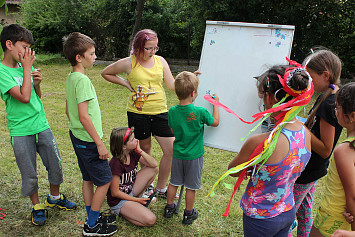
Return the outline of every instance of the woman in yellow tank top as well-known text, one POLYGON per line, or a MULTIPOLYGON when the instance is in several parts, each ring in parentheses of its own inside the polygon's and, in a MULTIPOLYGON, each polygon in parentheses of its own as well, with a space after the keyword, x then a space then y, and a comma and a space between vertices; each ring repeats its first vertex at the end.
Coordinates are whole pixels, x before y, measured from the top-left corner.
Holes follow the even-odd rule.
POLYGON ((171 166, 174 136, 168 125, 168 113, 165 91, 163 87, 163 81, 169 90, 174 91, 174 78, 171 72, 168 64, 164 58, 154 54, 159 50, 158 43, 158 38, 156 33, 149 29, 145 29, 138 32, 132 41, 132 48, 130 56, 119 60, 105 68, 102 73, 103 77, 110 82, 126 87, 131 93, 128 99, 127 109, 128 123, 128 127, 135 127, 135 137, 140 140, 140 146, 146 153, 150 154, 151 148, 151 136, 153 135, 159 144, 163 152, 159 167, 159 174, 156 187, 159 195, 164 197, 166 194, 166 188, 171 166), (128 76, 127 80, 117 75, 125 72, 128 76))

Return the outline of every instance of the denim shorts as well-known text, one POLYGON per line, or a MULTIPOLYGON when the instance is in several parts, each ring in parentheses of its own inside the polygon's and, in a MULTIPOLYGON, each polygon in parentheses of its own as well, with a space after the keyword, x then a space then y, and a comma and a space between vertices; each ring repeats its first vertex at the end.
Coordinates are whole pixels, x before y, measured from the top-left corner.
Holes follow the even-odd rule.
POLYGON ((75 152, 78 160, 78 164, 81 171, 82 175, 84 181, 91 181, 97 186, 102 186, 112 181, 112 175, 111 170, 109 166, 108 160, 99 159, 99 155, 96 144, 93 142, 88 142, 78 139, 73 135, 71 131, 69 131, 70 136, 73 146, 75 152))
POLYGON ((180 186, 184 185, 187 189, 193 190, 197 190, 201 188, 201 179, 203 167, 203 154, 202 156, 196 159, 190 160, 185 160, 173 158, 172 162, 171 173, 170 184, 174 186, 180 186))
MULTIPOLYGON (((128 200, 126 200, 122 199, 117 205, 110 207, 111 211, 116 215, 118 215, 116 216, 120 215, 120 211, 123 206, 128 200)), ((128 195, 133 196, 133 191, 130 191, 132 192, 128 195)))
POLYGON ((129 127, 133 127, 135 128, 134 132, 135 136, 138 140, 143 140, 150 137, 151 135, 155 136, 164 137, 174 137, 174 135, 171 130, 168 124, 168 112, 155 115, 138 114, 136 113, 131 112, 127 112, 128 121, 128 125, 129 127))

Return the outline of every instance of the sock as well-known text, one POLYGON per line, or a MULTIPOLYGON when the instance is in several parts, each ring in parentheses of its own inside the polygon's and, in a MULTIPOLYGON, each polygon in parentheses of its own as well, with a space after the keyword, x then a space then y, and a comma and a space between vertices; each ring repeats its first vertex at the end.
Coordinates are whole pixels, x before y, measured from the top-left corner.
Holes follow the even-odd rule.
POLYGON ((95 226, 99 216, 100 212, 101 211, 94 211, 91 209, 90 208, 90 212, 89 212, 87 224, 88 224, 90 228, 93 228, 95 226))
POLYGON ((184 214, 190 216, 188 215, 192 215, 193 210, 186 210, 185 208, 184 214))
POLYGON ((90 206, 86 206, 85 204, 87 215, 88 217, 90 212, 91 206, 90 204, 90 206))
POLYGON ((162 189, 158 189, 156 190, 162 193, 165 193, 167 191, 167 187, 166 187, 162 189))
POLYGON ((60 193, 58 196, 54 196, 50 194, 50 198, 53 200, 56 200, 60 198, 61 197, 60 193))
POLYGON ((174 208, 174 203, 172 204, 166 204, 166 207, 170 208, 174 208))

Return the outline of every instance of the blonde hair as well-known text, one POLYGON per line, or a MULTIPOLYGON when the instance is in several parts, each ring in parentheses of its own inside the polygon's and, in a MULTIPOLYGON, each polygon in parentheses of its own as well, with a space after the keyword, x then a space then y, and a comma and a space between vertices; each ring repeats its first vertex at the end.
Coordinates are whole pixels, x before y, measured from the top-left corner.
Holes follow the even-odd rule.
MULTIPOLYGON (((340 79, 342 67, 342 63, 339 57, 334 53, 327 49, 323 48, 319 48, 314 51, 314 53, 309 55, 303 62, 307 62, 307 69, 309 69, 320 75, 321 74, 326 71, 329 73, 329 80, 330 84, 340 85, 340 79)), ((324 101, 332 94, 333 90, 332 88, 328 88, 324 93, 321 99, 317 103, 314 107, 305 124, 309 129, 312 124, 317 111, 319 107, 322 103, 324 101)))
POLYGON ((191 94, 192 92, 197 90, 198 89, 199 81, 198 77, 193 73, 187 71, 183 71, 177 75, 174 83, 175 87, 175 92, 179 99, 180 100, 182 100, 188 98, 191 94))

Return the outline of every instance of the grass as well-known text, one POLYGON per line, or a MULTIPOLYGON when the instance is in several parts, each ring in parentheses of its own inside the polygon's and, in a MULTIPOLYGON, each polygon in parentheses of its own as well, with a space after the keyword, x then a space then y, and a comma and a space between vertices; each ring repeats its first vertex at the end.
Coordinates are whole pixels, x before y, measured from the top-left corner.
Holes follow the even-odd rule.
MULTIPOLYGON (((43 95, 42 100, 49 123, 59 146, 63 164, 64 182, 61 186, 61 192, 66 195, 68 199, 77 203, 78 209, 74 211, 64 211, 56 209, 49 209, 49 217, 45 226, 37 227, 31 224, 31 211, 32 205, 29 198, 21 196, 21 178, 10 143, 10 138, 6 124, 6 115, 4 103, 0 103, 0 160, 0 207, 5 209, 6 218, 0 221, 0 236, 81 236, 82 230, 78 223, 82 223, 86 217, 86 213, 81 192, 81 175, 68 133, 68 121, 65 114, 65 80, 71 69, 69 64, 57 55, 43 56, 39 55, 35 66, 42 69, 43 79, 41 86, 43 95)), ((152 228, 146 228, 136 227, 119 216, 118 221, 119 230, 116 236, 146 236, 150 235, 159 236, 242 236, 242 212, 239 206, 239 201, 243 191, 239 191, 233 201, 229 217, 221 217, 231 194, 231 190, 226 189, 220 185, 216 191, 216 195, 212 198, 205 197, 214 183, 226 169, 228 163, 237 154, 207 147, 204 162, 204 171, 202 179, 202 188, 197 193, 195 206, 199 212, 199 219, 190 226, 181 225, 182 212, 168 220, 162 217, 165 200, 161 199, 150 207, 157 217, 157 222, 152 228)), ((127 126, 126 108, 127 98, 129 94, 128 90, 120 86, 109 83, 99 75, 105 66, 95 66, 91 69, 87 70, 87 74, 94 84, 97 93, 102 115, 104 135, 103 140, 109 149, 109 135, 112 128, 120 126, 127 126)), ((36 160, 38 164, 39 190, 40 199, 43 203, 49 190, 46 171, 39 157, 36 160)), ((323 180, 320 180, 316 193, 315 210, 324 191, 323 180)), ((156 142, 153 138, 152 155, 159 161, 162 153, 156 142)), ((167 89, 168 107, 174 106, 177 102, 176 96, 167 89)), ((235 179, 229 178, 225 179, 227 183, 234 183, 235 179)), ((244 182, 240 190, 244 190, 247 182, 244 182)), ((109 208, 105 202, 102 210, 109 208)), ((183 199, 181 210, 185 205, 183 199)))

